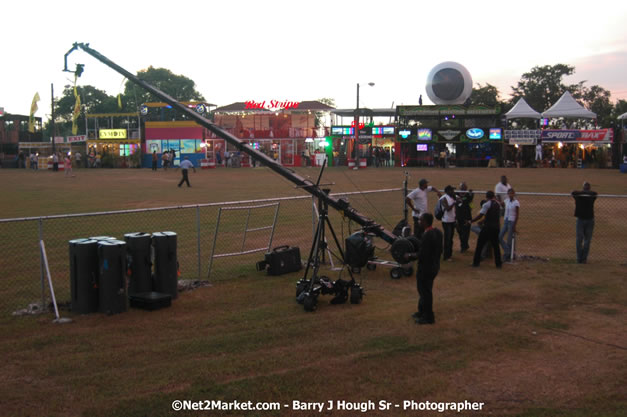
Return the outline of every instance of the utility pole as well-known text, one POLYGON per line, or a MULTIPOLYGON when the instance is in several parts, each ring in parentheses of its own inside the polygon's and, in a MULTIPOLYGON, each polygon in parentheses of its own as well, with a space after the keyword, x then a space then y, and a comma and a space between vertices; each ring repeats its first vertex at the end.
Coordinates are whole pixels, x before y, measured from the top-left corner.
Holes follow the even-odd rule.
POLYGON ((52 108, 51 113, 51 120, 50 125, 52 144, 52 149, 53 155, 55 152, 55 120, 54 99, 54 88, 52 82, 51 84, 51 104, 52 108))

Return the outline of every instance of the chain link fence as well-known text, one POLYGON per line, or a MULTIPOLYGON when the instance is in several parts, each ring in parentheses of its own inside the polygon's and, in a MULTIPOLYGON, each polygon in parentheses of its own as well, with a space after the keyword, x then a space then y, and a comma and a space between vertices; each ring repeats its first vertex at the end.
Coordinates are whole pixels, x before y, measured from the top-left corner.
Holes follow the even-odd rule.
MULTIPOLYGON (((211 254, 244 252, 267 246, 272 232, 272 247, 286 245, 299 246, 303 260, 309 254, 317 217, 313 199, 309 196, 227 202, 209 204, 29 218, 0 219, 0 314, 8 315, 33 303, 48 304, 48 286, 39 250, 39 241, 44 240, 57 301, 62 304, 70 302, 69 240, 98 236, 112 236, 122 240, 127 233, 172 231, 176 233, 180 279, 205 280, 217 285, 222 281, 258 274, 254 265, 265 257, 263 251, 236 256, 214 258, 208 276, 211 254), (262 207, 257 210, 224 210, 221 215, 219 232, 215 234, 219 209, 229 207, 262 207), (279 203, 276 226, 273 232, 267 229, 276 214, 272 203, 279 203)), ((575 262, 575 223, 573 198, 568 194, 520 193, 516 194, 521 204, 516 245, 516 254, 575 262)), ((595 226, 588 262, 627 262, 627 195, 599 195, 595 204, 595 226)), ((331 195, 348 199, 352 207, 391 231, 403 217, 404 200, 402 188, 331 195)), ((359 228, 332 209, 328 216, 340 241, 359 228)), ((377 256, 391 260, 385 242, 376 239, 377 256)), ((473 204, 473 215, 477 214, 485 192, 476 191, 473 204)), ((454 236, 454 258, 459 251, 459 238, 454 236)), ((476 235, 471 233, 471 251, 475 248, 476 235)), ((434 193, 429 202, 432 211, 437 199, 434 193)))

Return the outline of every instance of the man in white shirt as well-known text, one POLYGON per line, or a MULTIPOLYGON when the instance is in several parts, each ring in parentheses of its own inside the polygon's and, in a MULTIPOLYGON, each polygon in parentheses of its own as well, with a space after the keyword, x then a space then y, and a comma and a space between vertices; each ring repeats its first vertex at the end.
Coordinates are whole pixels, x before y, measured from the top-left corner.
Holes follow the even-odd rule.
POLYGON ((447 185, 444 190, 446 194, 440 198, 444 212, 442 219, 442 225, 444 233, 443 254, 443 261, 451 260, 454 233, 456 224, 456 210, 455 212, 456 197, 454 192, 455 188, 451 185, 447 185))
MULTIPOLYGON (((504 174, 501 178, 500 182, 496 184, 494 191, 496 199, 501 205, 503 207, 504 203, 503 203, 506 198, 508 191, 508 190, 512 188, 510 184, 508 184, 507 179, 507 178, 504 174)), ((503 212, 500 214, 503 215, 503 212)))
POLYGON ((542 161, 543 157, 542 152, 542 147, 541 143, 537 143, 536 148, 535 160, 538 161, 542 161))
POLYGON ((188 185, 186 186, 191 187, 188 177, 188 169, 191 168, 196 172, 195 168, 192 162, 189 161, 187 156, 185 156, 183 161, 181 162, 179 167, 177 169, 181 168, 182 172, 182 178, 178 185, 180 188, 184 181, 188 185))
POLYGON ((443 195, 436 188, 428 185, 428 181, 422 178, 419 182, 419 187, 414 190, 406 196, 406 204, 413 210, 412 214, 414 221, 414 235, 419 238, 423 235, 423 230, 418 221, 420 214, 428 212, 428 197, 427 193, 430 191, 436 192, 439 198, 443 195))
POLYGON ((505 201, 505 208, 504 223, 499 234, 499 241, 502 248, 503 248, 504 254, 503 260, 507 263, 511 258, 512 239, 516 232, 516 226, 519 218, 520 210, 520 203, 515 197, 515 192, 513 188, 508 189, 508 197, 505 201), (503 239, 506 233, 508 233, 507 243, 503 239))

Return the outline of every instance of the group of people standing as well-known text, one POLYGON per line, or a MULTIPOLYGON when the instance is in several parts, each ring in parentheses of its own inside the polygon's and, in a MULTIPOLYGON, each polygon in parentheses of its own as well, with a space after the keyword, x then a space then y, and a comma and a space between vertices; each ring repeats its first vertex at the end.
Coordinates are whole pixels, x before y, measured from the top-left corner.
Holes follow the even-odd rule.
MULTIPOLYGON (((492 248, 495 264, 497 268, 514 257, 514 241, 520 216, 520 203, 506 176, 502 176, 494 191, 487 191, 478 214, 472 218, 472 203, 475 195, 465 182, 461 183, 457 192, 454 186, 448 185, 444 188, 444 194, 434 187, 429 185, 427 179, 420 179, 418 187, 406 196, 406 203, 411 208, 414 221, 414 236, 420 240, 419 252, 407 254, 407 259, 417 259, 418 265, 416 278, 419 296, 418 309, 412 316, 418 324, 435 324, 435 317, 433 311, 433 283, 440 269, 440 259, 451 262, 453 253, 453 239, 456 229, 460 238, 461 254, 470 248, 468 241, 471 230, 479 234, 471 267, 479 267, 481 260, 487 256, 488 243, 492 248), (441 219, 443 232, 433 226, 434 215, 428 211, 428 192, 436 192, 439 198, 435 213, 441 219), (500 257, 502 247, 504 257, 500 257), (503 225, 501 228, 501 217, 503 217, 503 225)), ((594 213, 593 206, 597 195, 586 181, 582 191, 572 191, 576 203, 575 214, 577 221, 576 233, 577 263, 586 263, 594 224, 594 213)))

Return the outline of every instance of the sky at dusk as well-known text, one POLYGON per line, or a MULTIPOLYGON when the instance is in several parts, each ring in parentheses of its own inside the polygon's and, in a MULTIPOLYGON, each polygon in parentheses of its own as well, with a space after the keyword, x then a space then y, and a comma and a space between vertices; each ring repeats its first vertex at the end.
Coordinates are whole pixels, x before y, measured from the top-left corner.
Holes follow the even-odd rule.
MULTIPOLYGON (((192 79, 208 102, 221 105, 250 100, 304 101, 326 97, 334 99, 338 108, 353 108, 356 103, 356 84, 360 82, 360 107, 382 108, 403 104, 417 104, 419 94, 429 104, 425 91, 426 78, 431 68, 443 61, 454 61, 466 66, 475 83, 496 85, 505 99, 522 74, 535 66, 561 64, 575 65, 576 73, 563 81, 570 84, 585 80, 588 87, 595 84, 612 91, 612 101, 627 98, 627 3, 601 0, 595 2, 529 1, 521 2, 491 1, 441 1, 437 2, 403 1, 235 1, 231 2, 167 1, 116 1, 100 2, 59 0, 54 2, 8 2, 2 5, 3 56, 0 83, 0 105, 7 113, 28 114, 33 96, 37 91, 41 98, 37 116, 49 119, 51 83, 58 98, 64 86, 73 83, 73 74, 63 72, 63 56, 75 42, 84 42, 132 73, 151 67, 163 67, 192 79)), ((72 70, 77 62, 85 64, 85 71, 78 85, 92 85, 114 96, 122 91, 123 77, 80 50, 70 55, 69 65, 72 70)))

